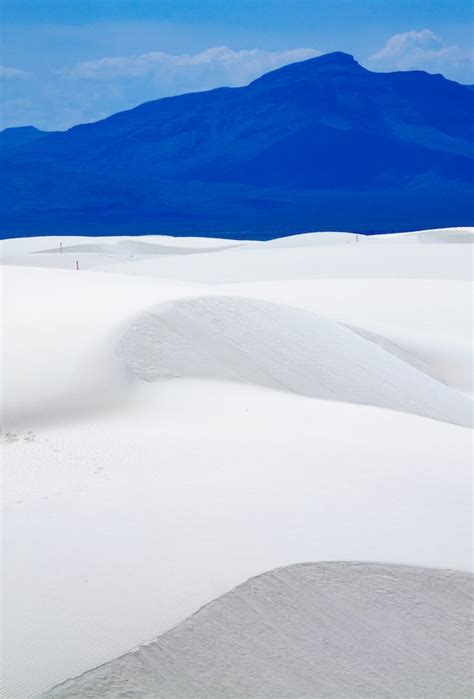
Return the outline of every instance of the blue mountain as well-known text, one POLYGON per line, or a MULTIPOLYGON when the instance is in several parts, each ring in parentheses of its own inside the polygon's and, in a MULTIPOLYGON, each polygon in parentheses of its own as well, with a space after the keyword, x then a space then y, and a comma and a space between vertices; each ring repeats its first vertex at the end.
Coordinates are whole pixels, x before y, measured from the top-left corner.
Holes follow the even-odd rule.
POLYGON ((0 132, 0 147, 3 153, 10 148, 28 143, 47 134, 49 132, 42 131, 32 126, 25 126, 23 127, 9 127, 0 132))
POLYGON ((2 210, 2 236, 54 233, 112 234, 164 233, 266 238, 309 230, 353 230, 367 233, 474 224, 473 195, 473 135, 474 91, 468 87, 421 71, 374 73, 362 67, 348 54, 337 52, 279 68, 241 88, 224 88, 156 100, 91 124, 80 125, 63 132, 46 133, 27 127, 1 132, 2 210))

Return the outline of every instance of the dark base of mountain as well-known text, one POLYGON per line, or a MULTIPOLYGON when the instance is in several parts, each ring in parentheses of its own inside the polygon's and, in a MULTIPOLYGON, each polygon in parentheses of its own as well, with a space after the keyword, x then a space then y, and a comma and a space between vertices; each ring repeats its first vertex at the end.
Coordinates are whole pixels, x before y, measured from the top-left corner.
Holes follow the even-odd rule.
POLYGON ((199 183, 177 187, 175 182, 157 184, 157 204, 152 208, 149 193, 141 199, 121 191, 107 197, 103 191, 97 199, 85 197, 80 207, 63 209, 54 204, 54 187, 51 199, 45 191, 41 201, 36 200, 20 211, 4 209, 0 237, 17 237, 37 235, 127 235, 164 234, 177 236, 196 235, 215 237, 264 240, 309 231, 349 231, 367 234, 400 232, 433 228, 474 225, 474 212, 470 187, 456 183, 436 183, 414 184, 402 191, 393 189, 360 191, 320 190, 289 191, 240 188, 236 197, 235 187, 199 183))

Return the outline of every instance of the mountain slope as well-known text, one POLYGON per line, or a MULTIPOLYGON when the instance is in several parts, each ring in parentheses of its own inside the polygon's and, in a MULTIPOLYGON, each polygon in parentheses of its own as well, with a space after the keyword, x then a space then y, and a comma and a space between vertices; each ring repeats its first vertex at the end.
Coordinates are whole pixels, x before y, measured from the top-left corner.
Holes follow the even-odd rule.
POLYGON ((257 234, 263 237, 307 229, 330 228, 358 229, 362 232, 389 231, 445 225, 467 225, 473 222, 470 192, 473 177, 472 122, 474 92, 441 76, 421 72, 371 73, 346 54, 334 53, 280 68, 241 88, 223 88, 153 101, 96 123, 77 126, 64 133, 53 133, 6 150, 2 169, 7 185, 4 233, 46 231, 53 220, 62 232, 97 231, 165 232, 178 233, 194 230, 210 233, 257 234))
POLYGON ((42 131, 33 126, 24 126, 22 127, 9 127, 0 132, 0 146, 3 151, 11 148, 15 148, 24 144, 29 143, 47 134, 49 132, 42 131))

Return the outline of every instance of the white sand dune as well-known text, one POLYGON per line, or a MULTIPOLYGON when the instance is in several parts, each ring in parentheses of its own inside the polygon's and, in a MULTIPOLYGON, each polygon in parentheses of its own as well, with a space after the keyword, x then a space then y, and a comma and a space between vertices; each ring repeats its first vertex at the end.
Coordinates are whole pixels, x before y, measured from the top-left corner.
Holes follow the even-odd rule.
MULTIPOLYGON (((12 266, 36 267, 64 269, 69 271, 84 270, 88 270, 110 264, 117 263, 123 264, 128 261, 136 261, 133 257, 121 255, 114 255, 100 250, 98 245, 94 251, 94 246, 91 246, 92 250, 87 249, 86 251, 74 252, 64 251, 61 255, 56 251, 52 252, 46 251, 39 251, 33 254, 26 254, 14 256, 6 256, 2 258, 2 264, 12 266)), ((149 259, 143 256, 137 259, 149 259)))
POLYGON ((418 241, 422 243, 451 243, 472 244, 474 241, 474 231, 472 227, 462 227, 458 228, 433 229, 424 231, 419 231, 417 234, 418 241))
POLYGON ((227 285, 227 289, 239 294, 304 308, 327 318, 336 320, 362 334, 375 335, 379 340, 386 341, 397 354, 408 356, 411 363, 420 362, 427 372, 442 382, 467 394, 472 394, 474 386, 474 374, 472 344, 473 330, 473 287, 471 281, 461 281, 414 279, 358 279, 336 280, 319 280, 259 282, 248 284, 227 285))
POLYGON ((467 280, 473 277, 473 261, 465 246, 474 239, 474 228, 451 228, 400 234, 363 236, 351 233, 334 232, 301 234, 264 242, 240 241, 198 238, 175 238, 168 236, 140 236, 136 238, 84 237, 77 236, 29 238, 0 241, 0 256, 3 264, 44 267, 55 267, 75 270, 77 259, 80 269, 92 269, 124 274, 130 274, 204 283, 235 283, 277 280, 343 278, 428 279, 467 280), (431 243, 427 251, 425 243, 431 243))
POLYGON ((0 240, 0 257, 55 251, 58 253, 65 252, 68 248, 80 246, 86 251, 91 252, 101 250, 104 245, 106 250, 112 249, 121 251, 128 255, 139 248, 143 251, 152 252, 151 245, 160 248, 168 247, 180 249, 184 248, 196 250, 232 247, 248 244, 247 241, 242 241, 227 239, 196 237, 177 237, 162 235, 146 235, 130 237, 98 236, 62 236, 54 235, 6 239, 0 240))
POLYGON ((160 378, 185 376, 255 382, 267 386, 291 390, 311 397, 368 404, 409 412, 472 427, 472 401, 431 377, 407 355, 400 356, 396 349, 374 336, 367 338, 332 320, 328 320, 303 310, 257 300, 225 296, 201 296, 177 301, 147 312, 133 322, 120 341, 117 353, 137 375, 149 381, 160 378))
MULTIPOLYGON (((223 244, 199 246, 195 245, 184 246, 183 244, 179 245, 166 244, 163 242, 149 242, 146 240, 121 239, 110 242, 104 242, 95 244, 91 241, 75 245, 62 245, 62 253, 102 253, 117 257, 121 255, 129 256, 142 255, 147 255, 198 254, 201 252, 214 252, 235 247, 243 247, 240 243, 231 241, 231 243, 223 244)), ((57 247, 52 249, 37 251, 42 254, 53 253, 58 253, 57 247)))
POLYGON ((469 334, 471 326, 469 313, 461 312, 468 291, 461 281, 447 287, 445 282, 402 283, 376 281, 377 295, 373 283, 324 281, 234 286, 232 297, 221 297, 221 286, 208 297, 195 285, 136 278, 36 269, 3 267, 4 285, 15 302, 4 306, 3 325, 6 332, 2 347, 5 365, 3 380, 3 415, 8 424, 41 416, 43 420, 77 410, 84 411, 126 400, 131 382, 115 356, 116 347, 128 348, 126 361, 131 367, 144 360, 146 378, 172 374, 251 381, 274 387, 286 387, 305 395, 367 403, 424 414, 460 424, 469 424, 470 403, 460 393, 472 378, 472 358, 469 334), (173 303, 156 314, 148 313, 151 300, 173 303), (28 323, 29 316, 40 318, 39 331, 28 323), (423 318, 425 333, 421 332, 417 318, 423 318), (410 305, 410 316, 400 311, 410 305), (278 302, 271 304, 259 299, 263 297, 278 302), (139 336, 134 332, 138 322, 139 336))
POLYGON ((153 256, 174 255, 196 255, 204 252, 212 253, 231 248, 241 248, 244 244, 237 241, 215 241, 214 245, 208 243, 202 244, 199 239, 191 239, 187 246, 183 243, 183 239, 174 239, 180 244, 172 244, 167 237, 142 236, 135 239, 77 238, 77 244, 71 244, 73 240, 56 237, 52 239, 26 239, 15 245, 10 240, 0 241, 0 262, 5 265, 56 268, 72 270, 87 270, 115 263, 125 264, 149 259, 153 256))
POLYGON ((366 236, 345 232, 335 232, 329 231, 327 232, 311 232, 274 239, 263 242, 251 244, 247 247, 254 247, 263 246, 267 249, 274 248, 303 247, 334 245, 344 245, 349 244, 362 243, 367 240, 366 236))
POLYGON ((40 422, 52 423, 77 413, 82 414, 126 404, 133 393, 130 377, 114 353, 125 322, 143 309, 151 299, 166 301, 194 291, 193 285, 134 278, 132 283, 127 283, 128 279, 83 271, 79 273, 56 269, 13 267, 8 265, 1 268, 3 293, 2 318, 3 339, 0 348, 2 356, 2 420, 7 429, 40 422))
POLYGON ((290 248, 299 247, 353 245, 371 245, 376 244, 391 245, 429 243, 469 244, 474 242, 474 227, 456 227, 452 228, 429 229, 411 232, 379 235, 366 235, 349 232, 326 231, 305 233, 273 239, 263 242, 246 242, 246 249, 263 246, 267 249, 272 248, 290 248))
POLYGON ((170 699, 201 697, 272 699, 276 697, 335 697, 339 699, 361 697, 468 697, 472 688, 472 667, 469 641, 472 637, 473 584, 471 576, 449 571, 359 563, 309 563, 274 570, 252 579, 206 606, 187 620, 149 644, 53 689, 44 699, 159 697, 170 699))
POLYGON ((25 699, 109 660, 162 633, 247 578, 273 568, 307 560, 366 560, 469 570, 471 565, 471 436, 469 430, 433 420, 377 408, 321 401, 250 385, 183 379, 152 384, 138 381, 140 390, 124 405, 94 413, 56 417, 48 424, 27 423, 4 435, 3 604, 4 664, 3 695, 25 699))
POLYGON ((429 279, 472 280, 472 259, 464 244, 448 243, 406 245, 400 242, 382 244, 355 244, 337 245, 272 247, 266 248, 265 244, 224 250, 218 253, 203 253, 198 256, 155 256, 129 263, 128 261, 105 264, 100 269, 111 272, 215 284, 301 279, 367 279, 371 278, 394 279, 429 279))
MULTIPOLYGON (((202 249, 199 242, 146 236, 131 242, 184 248, 184 253, 130 252, 130 243, 121 239, 69 239, 68 244, 100 248, 51 253, 59 239, 5 240, 2 273, 2 459, 4 502, 3 527, 3 654, 2 697, 28 699, 157 637, 248 578, 278 567, 309 561, 369 561, 470 571, 472 563, 472 440, 467 425, 472 368, 469 247, 450 240, 446 242, 379 242, 307 245, 294 239, 289 248, 262 243, 189 255, 189 248, 202 249), (76 256, 102 262, 89 271, 56 268, 76 256), (100 245, 111 245, 119 258, 113 265, 100 245)), ((425 668, 421 648, 415 664, 420 677, 439 677, 425 668)), ((447 608, 456 609, 456 585, 445 592, 447 608)), ((409 683, 409 659, 401 659, 409 683)))

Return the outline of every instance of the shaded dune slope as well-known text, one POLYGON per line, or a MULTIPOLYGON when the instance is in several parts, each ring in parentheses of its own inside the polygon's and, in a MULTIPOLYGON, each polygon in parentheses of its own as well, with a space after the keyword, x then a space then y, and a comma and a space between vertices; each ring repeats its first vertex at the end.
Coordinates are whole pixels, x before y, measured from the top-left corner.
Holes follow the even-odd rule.
MULTIPOLYGON (((213 246, 207 245, 201 248, 190 246, 177 246, 147 242, 139 239, 135 240, 121 240, 111 243, 100 243, 96 244, 89 242, 80 244, 64 246, 64 252, 73 253, 101 253, 115 255, 125 254, 150 255, 197 254, 201 252, 215 252, 232 247, 241 247, 240 243, 213 246)), ((58 253, 58 247, 40 251, 41 254, 48 253, 58 253)))
POLYGON ((44 696, 50 698, 120 698, 157 697, 177 699, 188 697, 216 698, 333 697, 469 697, 472 669, 470 654, 472 626, 472 576, 458 572, 383 564, 333 562, 300 564, 274 570, 251 579, 203 608, 191 617, 151 643, 54 688, 44 696))
POLYGON ((117 354, 137 375, 148 381, 166 378, 187 376, 252 382, 317 398, 367 404, 421 415, 468 427, 472 420, 472 404, 469 399, 428 374, 405 353, 397 355, 396 348, 372 336, 366 337, 333 320, 327 319, 305 310, 249 298, 216 295, 184 298, 153 308, 137 317, 124 332, 117 347, 117 354))

